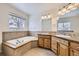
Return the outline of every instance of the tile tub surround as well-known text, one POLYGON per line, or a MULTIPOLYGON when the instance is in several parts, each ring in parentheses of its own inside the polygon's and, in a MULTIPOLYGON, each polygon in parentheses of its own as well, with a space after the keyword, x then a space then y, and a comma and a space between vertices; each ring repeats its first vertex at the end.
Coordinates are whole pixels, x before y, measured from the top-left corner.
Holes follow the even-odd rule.
POLYGON ((2 42, 15 39, 22 37, 28 36, 29 35, 29 31, 14 31, 10 32, 2 32, 2 42))
POLYGON ((54 31, 29 31, 29 34, 33 36, 38 36, 38 34, 48 34, 55 35, 57 33, 54 31))

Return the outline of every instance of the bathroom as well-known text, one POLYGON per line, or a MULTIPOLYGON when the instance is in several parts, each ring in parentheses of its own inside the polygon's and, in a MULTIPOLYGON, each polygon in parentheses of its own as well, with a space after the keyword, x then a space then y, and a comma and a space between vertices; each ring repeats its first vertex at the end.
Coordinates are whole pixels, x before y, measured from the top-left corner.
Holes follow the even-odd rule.
POLYGON ((79 20, 78 21, 79 17, 79 4, 77 3, 0 3, 0 11, 1 9, 0 14, 0 28, 1 26, 0 31, 0 55, 5 56, 79 56, 79 26, 78 28, 79 22, 78 24, 79 20))

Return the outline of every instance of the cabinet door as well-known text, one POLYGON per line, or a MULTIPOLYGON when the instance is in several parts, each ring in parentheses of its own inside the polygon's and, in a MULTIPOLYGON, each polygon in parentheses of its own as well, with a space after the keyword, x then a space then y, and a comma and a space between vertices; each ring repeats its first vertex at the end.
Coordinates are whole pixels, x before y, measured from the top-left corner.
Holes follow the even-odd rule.
POLYGON ((68 47, 60 43, 59 48, 59 55, 62 56, 68 56, 68 47))
POLYGON ((47 49, 52 48, 50 46, 51 44, 49 43, 51 43, 49 38, 45 38, 44 41, 44 48, 49 48, 47 49))
POLYGON ((70 48, 71 46, 70 51, 70 55, 73 56, 79 56, 79 43, 71 42, 70 45, 71 43, 70 48))
POLYGON ((40 37, 38 40, 38 46, 40 47, 44 47, 44 43, 43 45, 44 41, 43 42, 44 39, 40 37))
POLYGON ((54 37, 53 39, 52 37, 51 48, 56 54, 57 52, 57 42, 54 37))
POLYGON ((73 56, 79 56, 79 51, 74 49, 71 49, 70 51, 70 55, 73 56))

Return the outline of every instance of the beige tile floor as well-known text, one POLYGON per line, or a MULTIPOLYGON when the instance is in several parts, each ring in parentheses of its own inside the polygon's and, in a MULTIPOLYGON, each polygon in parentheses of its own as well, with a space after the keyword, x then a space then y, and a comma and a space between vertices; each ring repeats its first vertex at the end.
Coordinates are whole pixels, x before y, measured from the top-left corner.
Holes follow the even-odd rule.
POLYGON ((40 48, 34 48, 30 50, 23 55, 24 56, 55 56, 55 54, 51 51, 46 49, 40 48))

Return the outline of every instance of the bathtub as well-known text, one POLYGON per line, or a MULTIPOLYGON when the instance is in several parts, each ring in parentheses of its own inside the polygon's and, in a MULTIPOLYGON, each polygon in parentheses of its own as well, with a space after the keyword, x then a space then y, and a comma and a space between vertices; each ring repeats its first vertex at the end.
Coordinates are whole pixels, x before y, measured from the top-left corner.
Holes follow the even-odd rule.
POLYGON ((7 41, 3 44, 5 44, 13 48, 18 48, 18 47, 23 45, 31 41, 38 40, 38 38, 33 36, 26 36, 28 37, 24 37, 20 38, 7 41))

